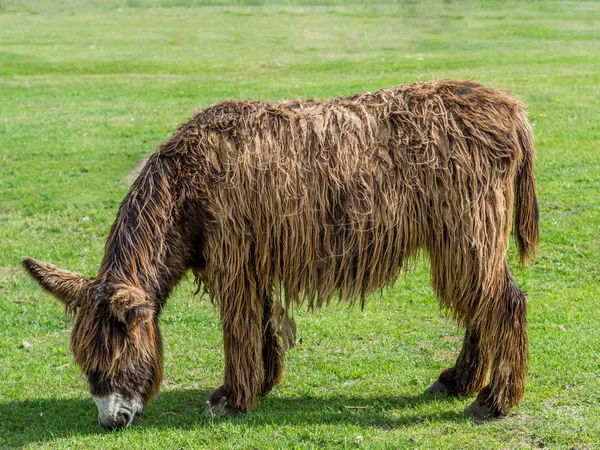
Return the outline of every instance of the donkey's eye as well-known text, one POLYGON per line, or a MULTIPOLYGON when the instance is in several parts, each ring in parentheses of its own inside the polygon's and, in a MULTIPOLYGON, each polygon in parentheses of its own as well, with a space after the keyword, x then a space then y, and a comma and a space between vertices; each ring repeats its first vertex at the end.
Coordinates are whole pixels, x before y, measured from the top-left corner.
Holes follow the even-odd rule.
POLYGON ((88 374, 88 380, 90 387, 90 391, 92 395, 99 396, 107 395, 111 391, 109 379, 105 374, 95 371, 88 374))

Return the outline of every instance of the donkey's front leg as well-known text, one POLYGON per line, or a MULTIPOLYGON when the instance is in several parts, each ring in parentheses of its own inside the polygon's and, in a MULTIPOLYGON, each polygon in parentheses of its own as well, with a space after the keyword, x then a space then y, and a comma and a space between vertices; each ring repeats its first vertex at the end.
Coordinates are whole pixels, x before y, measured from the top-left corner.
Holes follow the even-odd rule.
POLYGON ((263 392, 265 381, 265 371, 263 359, 263 310, 264 306, 262 301, 252 301, 255 296, 248 296, 244 302, 240 302, 231 308, 223 308, 222 315, 222 323, 224 339, 225 365, 224 383, 211 396, 209 408, 210 413, 221 415, 230 412, 247 412, 255 405, 263 392))

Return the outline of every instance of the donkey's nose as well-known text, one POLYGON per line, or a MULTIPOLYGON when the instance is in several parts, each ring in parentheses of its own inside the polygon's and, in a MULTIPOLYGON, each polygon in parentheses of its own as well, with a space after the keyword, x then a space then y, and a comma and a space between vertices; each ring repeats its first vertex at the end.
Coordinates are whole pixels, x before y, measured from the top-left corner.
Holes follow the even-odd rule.
POLYGON ((98 410, 99 424, 104 427, 110 429, 119 429, 127 427, 133 423, 134 419, 142 414, 143 410, 143 405, 141 401, 136 399, 127 399, 117 393, 113 393, 105 396, 92 396, 97 406, 98 410))
POLYGON ((99 422, 102 427, 113 430, 125 428, 131 425, 133 421, 133 415, 128 411, 124 410, 120 410, 115 414, 111 416, 99 416, 99 422))

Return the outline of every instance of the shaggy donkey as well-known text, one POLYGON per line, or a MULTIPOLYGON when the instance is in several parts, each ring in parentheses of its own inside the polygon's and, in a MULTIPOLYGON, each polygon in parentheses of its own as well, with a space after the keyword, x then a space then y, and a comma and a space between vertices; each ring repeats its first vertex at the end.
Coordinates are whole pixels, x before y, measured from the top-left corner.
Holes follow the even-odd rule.
POLYGON ((403 264, 421 250, 430 256, 433 287, 442 304, 467 331, 455 366, 444 371, 428 391, 450 395, 479 395, 467 410, 477 418, 501 415, 520 402, 523 394, 527 362, 526 300, 511 276, 506 261, 510 222, 514 214, 514 233, 522 262, 534 256, 538 242, 538 214, 533 173, 534 150, 531 130, 520 104, 506 93, 468 81, 446 80, 399 86, 377 92, 324 101, 289 101, 272 104, 241 101, 224 102, 203 110, 176 131, 149 160, 122 203, 106 244, 104 257, 97 276, 88 278, 30 259, 22 265, 41 286, 61 300, 74 318, 71 346, 76 362, 87 376, 103 427, 127 427, 158 391, 164 369, 158 318, 170 293, 189 268, 219 309, 224 337, 225 365, 224 382, 210 398, 213 412, 248 411, 283 378, 283 349, 294 341, 295 324, 286 311, 294 305, 305 304, 309 309, 320 308, 337 293, 341 301, 364 301, 369 293, 395 281, 403 264))

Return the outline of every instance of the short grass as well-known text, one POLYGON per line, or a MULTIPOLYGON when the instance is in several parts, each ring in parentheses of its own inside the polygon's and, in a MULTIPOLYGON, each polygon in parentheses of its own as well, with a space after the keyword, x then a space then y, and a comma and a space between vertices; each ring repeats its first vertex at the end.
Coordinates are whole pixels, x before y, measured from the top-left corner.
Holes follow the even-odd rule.
POLYGON ((400 1, 384 3, 296 1, 100 0, 79 1, 3 0, 0 7, 0 447, 63 448, 599 448, 600 436, 600 210, 600 3, 583 1, 467 2, 400 1), (211 419, 200 415, 211 389, 220 383, 223 365, 219 318, 207 301, 193 296, 191 282, 181 283, 161 319, 166 343, 166 377, 162 393, 136 427, 113 434, 97 426, 95 407, 71 359, 68 343, 70 325, 57 302, 36 288, 17 266, 26 254, 93 276, 102 255, 103 244, 127 185, 127 173, 196 110, 224 98, 260 99, 323 98, 440 77, 474 78, 489 85, 510 90, 527 104, 538 145, 537 174, 541 212, 542 243, 539 260, 527 270, 518 269, 512 248, 510 256, 515 277, 529 295, 530 353, 529 379, 524 401, 504 419, 477 426, 461 411, 472 399, 435 399, 421 394, 440 372, 454 363, 463 333, 438 309, 429 282, 427 261, 419 261, 394 287, 370 298, 365 309, 333 306, 311 315, 298 311, 300 345, 288 354, 286 380, 252 412, 242 417, 211 419), (30 350, 19 347, 24 340, 31 344, 30 350))

